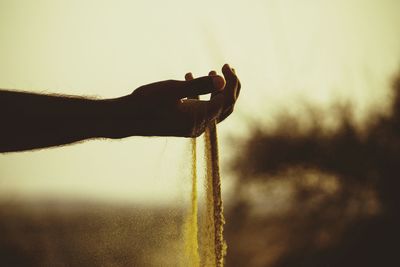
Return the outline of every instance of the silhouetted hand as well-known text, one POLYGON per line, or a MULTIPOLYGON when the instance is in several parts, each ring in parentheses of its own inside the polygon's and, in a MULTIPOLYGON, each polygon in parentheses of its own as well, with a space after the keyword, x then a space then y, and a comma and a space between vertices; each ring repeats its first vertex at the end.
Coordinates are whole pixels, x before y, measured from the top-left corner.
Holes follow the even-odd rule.
POLYGON ((197 137, 203 133, 209 122, 213 120, 222 121, 232 113, 237 98, 240 90, 240 83, 234 71, 226 64, 222 69, 225 79, 214 72, 210 72, 210 75, 194 79, 189 72, 186 76, 186 81, 169 80, 141 86, 130 95, 119 99, 123 107, 122 116, 127 116, 126 126, 131 128, 132 133, 127 135, 160 136, 197 137), (195 99, 197 96, 212 93, 211 99, 207 101, 195 99))
POLYGON ((234 72, 227 64, 222 67, 224 78, 211 71, 209 76, 192 79, 191 73, 186 75, 186 81, 177 81, 171 80, 159 82, 139 87, 132 94, 118 98, 101 100, 59 95, 39 94, 24 92, 0 90, 0 119, 2 126, 0 133, 0 152, 20 151, 68 144, 79 141, 92 138, 120 138, 137 135, 142 136, 162 136, 195 137, 203 133, 210 121, 222 121, 232 112, 240 90, 240 83, 234 72), (192 99, 199 95, 211 93, 211 99, 207 101, 192 99))

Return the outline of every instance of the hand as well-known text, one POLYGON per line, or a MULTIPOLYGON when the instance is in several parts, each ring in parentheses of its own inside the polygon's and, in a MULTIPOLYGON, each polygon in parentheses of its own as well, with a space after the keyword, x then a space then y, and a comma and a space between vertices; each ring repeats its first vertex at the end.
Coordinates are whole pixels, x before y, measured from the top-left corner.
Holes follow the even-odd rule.
POLYGON ((142 86, 135 90, 131 95, 121 98, 123 105, 123 117, 128 118, 127 127, 131 128, 128 135, 159 136, 197 137, 203 133, 210 121, 217 120, 217 122, 221 122, 233 112, 234 105, 238 97, 241 85, 234 71, 226 63, 222 69, 225 79, 217 74, 213 71, 207 76, 194 79, 190 73, 186 74, 186 81, 169 80, 150 84, 142 86), (212 94, 210 100, 206 101, 195 99, 198 95, 208 94, 212 94))

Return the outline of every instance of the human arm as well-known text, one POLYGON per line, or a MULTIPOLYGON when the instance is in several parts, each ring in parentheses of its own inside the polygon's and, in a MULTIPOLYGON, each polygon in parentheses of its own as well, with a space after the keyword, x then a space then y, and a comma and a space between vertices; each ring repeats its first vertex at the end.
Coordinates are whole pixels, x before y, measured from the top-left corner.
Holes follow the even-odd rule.
POLYGON ((221 121, 232 112, 240 88, 240 84, 236 76, 228 65, 223 66, 224 79, 220 76, 205 76, 189 81, 181 81, 169 80, 141 86, 131 94, 118 98, 101 100, 57 95, 48 95, 0 90, 0 112, 1 120, 0 143, 0 152, 20 151, 67 144, 93 138, 121 138, 131 136, 174 136, 185 137, 198 136, 203 132, 208 122, 215 119, 221 121), (208 101, 193 100, 185 98, 212 92, 214 96, 208 101))

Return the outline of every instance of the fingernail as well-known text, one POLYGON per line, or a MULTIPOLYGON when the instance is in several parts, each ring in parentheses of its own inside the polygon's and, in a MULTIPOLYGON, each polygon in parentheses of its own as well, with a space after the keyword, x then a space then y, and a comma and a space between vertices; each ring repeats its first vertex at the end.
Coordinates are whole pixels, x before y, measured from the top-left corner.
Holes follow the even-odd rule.
POLYGON ((224 88, 225 84, 225 80, 220 76, 214 76, 212 77, 213 81, 213 84, 215 89, 219 90, 223 88, 224 88))

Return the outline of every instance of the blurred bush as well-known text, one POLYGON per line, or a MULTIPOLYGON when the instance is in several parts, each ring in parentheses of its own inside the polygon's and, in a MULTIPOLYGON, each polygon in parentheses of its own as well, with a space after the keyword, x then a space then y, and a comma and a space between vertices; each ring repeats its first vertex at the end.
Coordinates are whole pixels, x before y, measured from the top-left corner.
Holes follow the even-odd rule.
POLYGON ((238 179, 236 186, 235 202, 228 211, 226 233, 229 249, 227 266, 271 266, 275 267, 294 266, 400 266, 397 245, 399 235, 400 175, 400 76, 393 85, 392 111, 390 115, 373 114, 362 128, 353 123, 351 107, 347 105, 338 106, 340 124, 334 131, 327 131, 320 122, 323 115, 316 109, 310 108, 311 126, 306 128, 301 126, 298 118, 285 114, 279 117, 279 125, 273 130, 263 130, 256 128, 250 138, 244 143, 242 153, 238 154, 234 166, 238 179))

